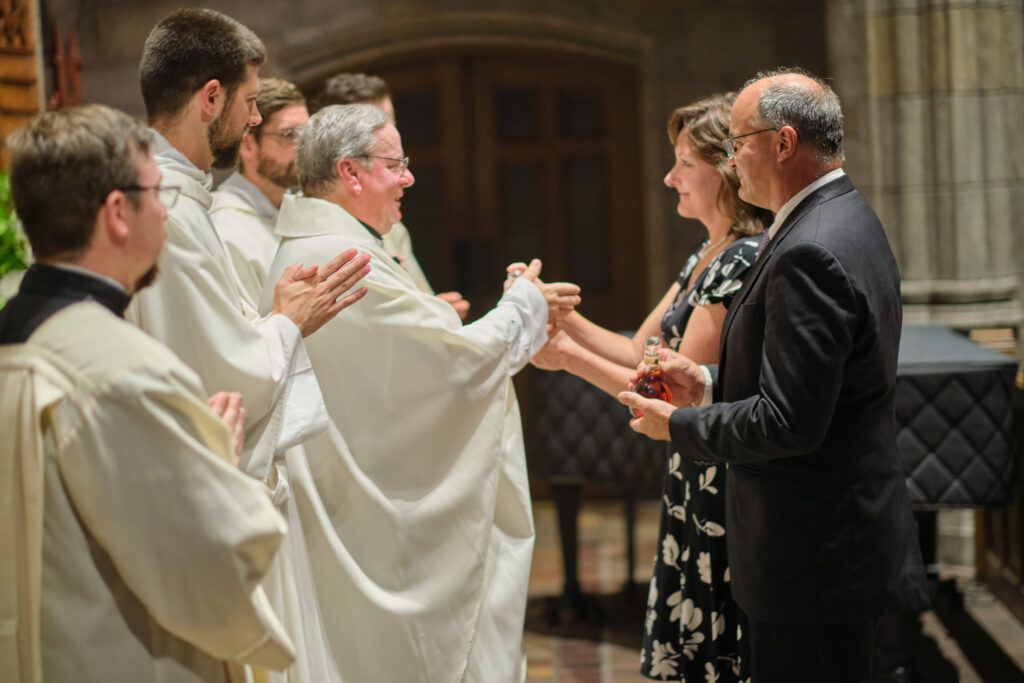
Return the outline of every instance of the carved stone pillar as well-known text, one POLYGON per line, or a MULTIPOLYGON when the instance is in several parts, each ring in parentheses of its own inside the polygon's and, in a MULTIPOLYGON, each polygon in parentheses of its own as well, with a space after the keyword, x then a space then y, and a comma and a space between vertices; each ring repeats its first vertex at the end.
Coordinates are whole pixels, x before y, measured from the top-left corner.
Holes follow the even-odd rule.
POLYGON ((829 0, 827 17, 830 72, 846 113, 847 171, 881 216, 901 266, 906 322, 936 322, 960 328, 1018 327, 1024 319, 1021 284, 1024 268, 1024 50, 1022 0, 829 0))

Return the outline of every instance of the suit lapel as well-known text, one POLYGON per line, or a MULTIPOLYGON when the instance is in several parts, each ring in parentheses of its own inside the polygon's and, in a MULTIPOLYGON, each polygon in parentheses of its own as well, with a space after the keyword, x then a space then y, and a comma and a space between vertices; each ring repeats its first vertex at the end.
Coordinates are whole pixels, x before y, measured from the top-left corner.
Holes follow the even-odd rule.
POLYGON ((852 190, 852 184, 848 177, 844 175, 839 178, 816 190, 803 199, 790 214, 755 263, 745 278, 741 288, 731 303, 724 321, 720 338, 720 347, 719 366, 724 365, 727 346, 728 332, 735 314, 739 310, 760 276, 775 249, 812 208, 823 202, 852 190))

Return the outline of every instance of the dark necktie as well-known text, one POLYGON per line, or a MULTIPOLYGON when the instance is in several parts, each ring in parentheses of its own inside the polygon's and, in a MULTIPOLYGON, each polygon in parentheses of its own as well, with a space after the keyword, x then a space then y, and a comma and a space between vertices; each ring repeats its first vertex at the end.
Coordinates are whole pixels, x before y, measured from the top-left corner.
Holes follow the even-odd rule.
POLYGON ((762 232, 760 242, 755 257, 755 261, 757 260, 770 242, 769 230, 766 229, 762 232))

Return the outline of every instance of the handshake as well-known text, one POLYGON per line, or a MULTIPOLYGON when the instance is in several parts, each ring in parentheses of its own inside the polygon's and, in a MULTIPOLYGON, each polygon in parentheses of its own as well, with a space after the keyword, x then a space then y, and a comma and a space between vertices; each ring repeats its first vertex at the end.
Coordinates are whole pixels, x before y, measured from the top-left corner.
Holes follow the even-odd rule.
POLYGON ((581 300, 579 286, 572 283, 562 282, 545 283, 539 277, 543 263, 538 259, 533 259, 529 265, 520 262, 511 264, 506 268, 507 274, 504 286, 506 292, 517 279, 525 279, 534 283, 540 290, 544 296, 549 308, 549 325, 554 325, 558 319, 563 318, 574 310, 581 300))

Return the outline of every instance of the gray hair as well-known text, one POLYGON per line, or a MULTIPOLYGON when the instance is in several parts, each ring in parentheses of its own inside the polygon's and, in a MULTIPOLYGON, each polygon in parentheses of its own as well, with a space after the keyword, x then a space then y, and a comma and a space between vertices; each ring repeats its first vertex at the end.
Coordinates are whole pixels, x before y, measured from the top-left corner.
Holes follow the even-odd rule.
POLYGON ((821 89, 810 87, 806 83, 783 80, 774 80, 765 85, 760 94, 758 110, 759 126, 777 128, 788 125, 796 131, 799 139, 813 147, 823 164, 844 160, 843 139, 843 117, 839 97, 822 79, 802 69, 793 67, 777 69, 759 73, 743 86, 746 87, 762 79, 794 74, 803 76, 815 82, 821 89))
MULTIPOLYGON (((91 104, 43 113, 9 136, 6 143, 10 152, 10 178, 12 199, 36 258, 75 261, 87 250, 93 236, 98 211, 112 191, 130 187, 139 183, 140 165, 151 149, 153 135, 142 123, 122 112, 103 105, 91 104)), ((138 202, 136 193, 129 193, 128 202, 138 202)))
MULTIPOLYGON (((334 188, 337 178, 336 164, 343 159, 355 159, 372 153, 376 141, 374 135, 380 129, 394 122, 378 107, 369 104, 330 105, 316 113, 304 127, 297 148, 296 169, 302 191, 306 196, 321 197, 327 194, 334 188)), ((369 160, 363 159, 358 162, 367 167, 371 165, 369 160)))

